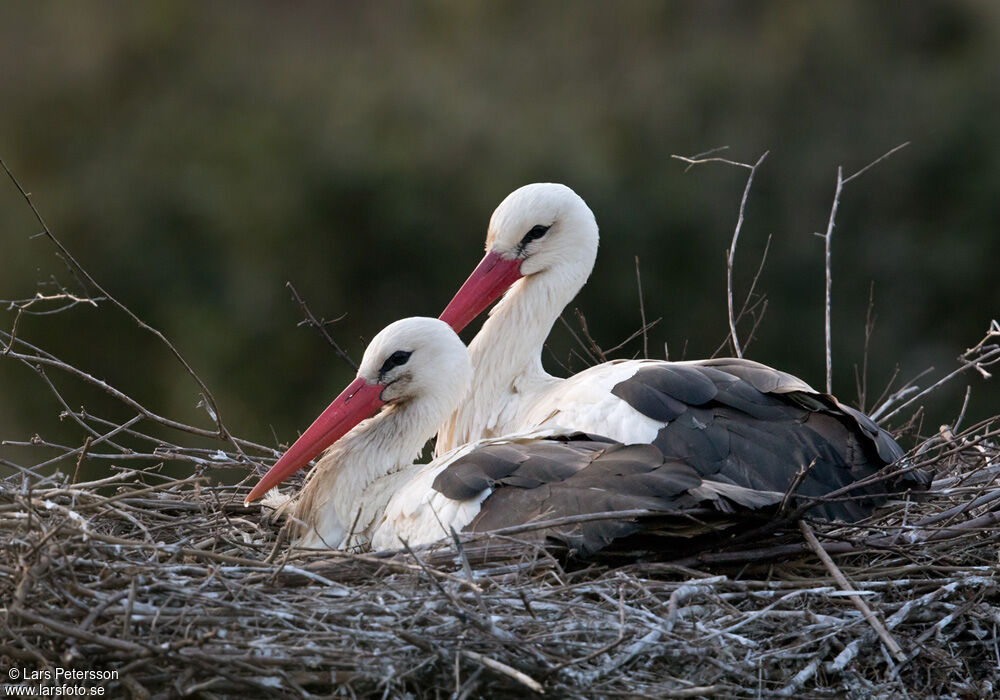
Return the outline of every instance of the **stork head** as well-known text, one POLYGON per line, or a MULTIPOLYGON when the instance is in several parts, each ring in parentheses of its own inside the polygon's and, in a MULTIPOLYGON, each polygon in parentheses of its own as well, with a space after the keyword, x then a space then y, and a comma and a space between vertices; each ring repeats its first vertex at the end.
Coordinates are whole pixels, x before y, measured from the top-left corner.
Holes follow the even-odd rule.
POLYGON ((461 330, 521 277, 541 275, 563 278, 562 285, 575 294, 587 279, 593 267, 598 247, 598 228, 593 213, 581 197, 565 185, 550 183, 535 183, 518 188, 503 200, 491 217, 486 243, 486 255, 466 281, 440 317, 457 331, 461 330))
POLYGON ((444 322, 438 319, 423 317, 412 317, 393 322, 374 337, 365 352, 357 376, 370 386, 382 386, 379 398, 383 403, 399 405, 419 402, 424 410, 441 413, 441 421, 447 416, 464 396, 472 380, 472 367, 467 349, 454 331, 444 322))
MULTIPOLYGON (((375 336, 364 353, 357 377, 326 409, 261 479, 246 498, 246 503, 255 500, 299 470, 362 421, 372 416, 385 405, 405 407, 409 415, 419 416, 414 430, 432 430, 455 409, 467 391, 472 379, 472 366, 467 350, 457 335, 445 322, 431 318, 415 317, 394 322, 375 336)), ((428 435, 419 436, 424 441, 428 435)))

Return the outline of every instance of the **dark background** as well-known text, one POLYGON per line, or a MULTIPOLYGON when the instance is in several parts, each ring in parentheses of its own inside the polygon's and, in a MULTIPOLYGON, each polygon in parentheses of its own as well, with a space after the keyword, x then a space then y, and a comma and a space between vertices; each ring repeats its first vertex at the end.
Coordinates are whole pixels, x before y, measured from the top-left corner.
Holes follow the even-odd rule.
MULTIPOLYGON (((593 335, 607 348, 640 326, 633 258, 639 254, 647 315, 664 319, 650 334, 650 355, 709 356, 726 335, 725 260, 747 172, 717 164, 692 169, 669 157, 729 145, 726 157, 751 162, 770 150, 753 186, 736 261, 737 294, 745 294, 769 234, 774 238, 759 286, 768 296, 767 314, 747 355, 797 374, 823 388, 823 243, 812 233, 826 229, 838 164, 853 172, 905 140, 913 144, 845 188, 834 238, 834 390, 844 401, 855 398, 853 366, 862 359, 869 286, 874 283, 876 324, 870 355, 871 384, 879 393, 897 364, 906 379, 933 364, 941 374, 963 349, 977 342, 1000 305, 1000 4, 989 2, 454 3, 3 3, 0 7, 0 155, 26 186, 51 227, 96 279, 174 342, 208 384, 235 434, 265 443, 291 440, 351 377, 352 372, 301 320, 284 283, 292 281, 318 316, 345 317, 330 330, 357 360, 369 338, 391 320, 410 315, 437 315, 480 257, 490 212, 509 191, 531 181, 565 181, 589 202, 602 229, 601 250, 593 278, 574 304, 585 312, 593 335)), ((106 306, 21 320, 18 334, 120 387, 162 414, 208 426, 193 382, 158 342, 106 306)), ((0 182, 0 300, 27 298, 52 279, 77 288, 13 186, 0 182)), ((82 437, 57 419, 59 405, 29 369, 0 357, 0 439, 24 439, 36 432, 78 445, 82 437)), ((966 381, 935 398, 925 433, 956 417, 966 381)), ((62 380, 69 403, 114 416, 128 416, 96 393, 62 380)), ((996 388, 973 378, 972 418, 997 413, 996 388)), ((552 348, 564 359, 572 342, 558 325, 552 348)), ((9 331, 14 314, 3 310, 0 322, 9 331)))

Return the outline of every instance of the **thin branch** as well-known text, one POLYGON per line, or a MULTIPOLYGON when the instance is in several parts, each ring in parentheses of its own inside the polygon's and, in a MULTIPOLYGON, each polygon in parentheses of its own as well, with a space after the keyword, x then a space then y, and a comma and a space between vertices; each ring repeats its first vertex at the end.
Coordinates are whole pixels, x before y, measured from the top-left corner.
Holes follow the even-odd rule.
POLYGON ((589 351, 586 345, 580 344, 592 357, 596 356, 596 361, 598 360, 603 363, 607 361, 606 353, 601 349, 599 345, 589 332, 589 328, 585 316, 578 308, 574 308, 574 313, 580 326, 581 332, 589 345, 589 351))
POLYGON ((287 281, 286 286, 291 292, 304 317, 300 325, 304 324, 316 329, 340 358, 350 365, 356 373, 359 367, 340 346, 335 341, 326 329, 326 325, 340 320, 345 317, 343 316, 328 322, 317 320, 306 303, 299 294, 291 281, 287 281))
POLYGON ((868 368, 870 349, 870 344, 874 329, 875 319, 873 315, 874 305, 874 280, 870 285, 868 305, 866 312, 864 346, 861 371, 859 375, 857 364, 855 364, 855 378, 858 410, 866 413, 868 378, 868 368))
POLYGON ((635 255, 635 266, 637 286, 643 342, 643 358, 649 358, 648 344, 647 325, 644 305, 642 285, 639 264, 639 257, 635 255))
POLYGON ((30 208, 35 218, 43 230, 45 236, 57 249, 72 271, 79 274, 88 283, 125 314, 142 329, 148 331, 159 339, 193 379, 200 389, 202 395, 211 410, 210 414, 216 424, 217 430, 214 436, 230 442, 236 450, 242 453, 242 449, 238 441, 234 439, 224 424, 217 404, 210 390, 169 339, 161 332, 143 321, 124 304, 104 289, 76 259, 51 231, 33 202, 29 193, 25 190, 4 161, 0 158, 0 163, 9 178, 30 208))
MULTIPOLYGON (((592 347, 588 347, 562 315, 560 315, 559 320, 584 352, 588 355, 590 364, 596 364, 604 359, 599 360, 594 355, 592 351, 592 347)), ((600 349, 593 340, 594 339, 587 337, 593 347, 600 353, 600 349)), ((582 318, 582 314, 578 309, 574 309, 578 319, 582 318)), ((585 327, 585 319, 581 325, 585 327)), ((584 360, 585 364, 587 364, 587 360, 584 360)))
POLYGON ((836 188, 826 231, 824 235, 825 265, 825 352, 826 374, 826 393, 832 394, 832 345, 831 312, 832 273, 831 266, 831 243, 835 219, 844 183, 842 166, 838 166, 836 188))
POLYGON ((959 375, 969 370, 976 370, 984 378, 990 378, 991 374, 985 368, 1000 362, 1000 345, 982 347, 978 346, 968 350, 959 358, 960 366, 911 398, 897 406, 894 410, 880 417, 880 421, 884 422, 897 414, 902 410, 959 375), (974 354, 978 351, 982 354, 974 354))
POLYGON ((829 555, 823 548, 809 524, 804 521, 799 521, 799 528, 810 546, 836 581, 843 591, 850 593, 849 598, 862 614, 866 621, 876 632, 894 658, 900 662, 905 662, 906 654, 881 622, 875 615, 867 604, 857 593, 829 555))
POLYGON ((736 356, 741 359, 743 356, 736 329, 736 319, 734 309, 733 276, 734 259, 739 236, 744 221, 745 209, 752 183, 757 170, 767 156, 770 151, 765 151, 759 158, 755 164, 751 165, 720 158, 689 158, 675 155, 671 157, 687 163, 691 166, 711 162, 719 162, 735 166, 746 168, 750 170, 740 204, 738 218, 727 254, 727 304, 730 333, 736 356))
POLYGON ((832 395, 832 355, 831 302, 832 280, 831 253, 832 237, 838 208, 844 185, 860 176, 876 165, 908 145, 908 141, 890 150, 845 179, 842 166, 838 166, 835 192, 825 234, 815 234, 824 239, 825 279, 825 350, 826 372, 826 392, 832 395))
POLYGON ((843 184, 845 184, 859 177, 870 169, 877 165, 902 149, 911 144, 908 140, 891 149, 873 161, 845 179, 843 184))

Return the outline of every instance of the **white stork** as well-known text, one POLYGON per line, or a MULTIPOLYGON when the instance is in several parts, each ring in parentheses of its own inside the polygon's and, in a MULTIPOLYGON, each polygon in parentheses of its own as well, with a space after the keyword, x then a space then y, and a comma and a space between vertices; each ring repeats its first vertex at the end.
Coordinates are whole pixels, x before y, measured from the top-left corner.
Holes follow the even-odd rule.
POLYGON ((425 465, 412 464, 428 438, 466 395, 473 373, 467 350, 449 325, 436 319, 412 318, 394 322, 375 337, 364 354, 357 377, 248 494, 247 503, 263 495, 332 443, 313 469, 297 499, 285 505, 299 532, 297 545, 314 548, 371 547, 375 549, 398 549, 403 541, 415 546, 447 537, 452 529, 482 531, 582 514, 634 511, 628 517, 602 519, 543 529, 534 534, 558 538, 583 555, 644 529, 634 510, 655 512, 656 532, 686 537, 729 526, 747 511, 777 504, 784 495, 703 479, 692 466, 665 457, 654 445, 623 445, 607 439, 553 428, 476 442, 461 447, 425 465))
MULTIPOLYGON (((800 379, 756 362, 732 358, 683 362, 648 360, 614 361, 592 367, 566 379, 555 378, 542 369, 542 345, 565 305, 578 293, 592 271, 599 241, 596 219, 582 198, 563 184, 539 183, 518 188, 498 206, 489 223, 485 256, 440 316, 458 332, 506 290, 469 346, 474 374, 471 395, 439 429, 437 443, 439 453, 482 438, 556 426, 604 436, 626 443, 654 444, 666 455, 687 461, 704 476, 754 488, 785 491, 801 469, 809 470, 798 491, 805 496, 818 496, 871 475, 904 456, 894 439, 866 416, 813 389, 800 379)), ((831 503, 812 512, 827 517, 855 519, 868 511, 855 502, 831 503)), ((877 486, 875 491, 925 485, 925 474, 906 473, 900 479, 877 486)))

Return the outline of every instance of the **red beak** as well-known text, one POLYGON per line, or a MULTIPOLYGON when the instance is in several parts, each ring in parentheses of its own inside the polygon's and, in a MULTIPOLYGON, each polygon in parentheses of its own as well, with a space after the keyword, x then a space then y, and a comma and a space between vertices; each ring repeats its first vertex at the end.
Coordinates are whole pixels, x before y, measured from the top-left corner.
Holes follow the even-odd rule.
POLYGON ((245 505, 260 497, 306 465, 326 448, 335 442, 361 421, 371 416, 385 403, 379 396, 385 387, 380 384, 369 384, 359 376, 336 398, 260 480, 245 499, 245 505))
POLYGON ((507 259, 494 252, 488 252, 458 291, 439 318, 449 324, 458 333, 503 293, 503 292, 524 275, 520 272, 521 258, 507 259))

